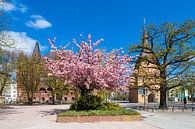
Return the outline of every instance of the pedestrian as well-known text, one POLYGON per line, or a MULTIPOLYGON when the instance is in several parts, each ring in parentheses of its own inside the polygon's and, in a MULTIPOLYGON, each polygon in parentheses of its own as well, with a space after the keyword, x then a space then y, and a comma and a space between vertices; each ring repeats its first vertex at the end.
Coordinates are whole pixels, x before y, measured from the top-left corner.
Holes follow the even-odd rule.
POLYGON ((184 98, 184 108, 186 108, 187 100, 188 99, 184 98))

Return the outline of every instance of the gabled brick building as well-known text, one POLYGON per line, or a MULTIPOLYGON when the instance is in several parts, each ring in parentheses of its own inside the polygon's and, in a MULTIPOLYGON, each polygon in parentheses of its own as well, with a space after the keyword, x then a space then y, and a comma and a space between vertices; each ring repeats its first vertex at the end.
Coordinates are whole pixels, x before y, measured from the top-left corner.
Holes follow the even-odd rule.
MULTIPOLYGON (((38 87, 36 92, 34 93, 33 102, 40 103, 52 103, 52 99, 51 88, 46 82, 47 78, 46 78, 42 77, 44 78, 40 78, 41 81, 38 87)), ((75 93, 72 91, 68 92, 65 92, 64 95, 55 95, 55 101, 59 103, 70 103, 74 101, 75 99, 75 93)), ((20 102, 27 102, 27 98, 26 93, 23 86, 18 82, 17 89, 17 101, 20 102)), ((36 42, 32 55, 32 56, 36 62, 37 61, 41 63, 42 59, 42 58, 40 50, 39 44, 40 43, 36 42)), ((46 56, 55 56, 55 53, 51 52, 46 56)))

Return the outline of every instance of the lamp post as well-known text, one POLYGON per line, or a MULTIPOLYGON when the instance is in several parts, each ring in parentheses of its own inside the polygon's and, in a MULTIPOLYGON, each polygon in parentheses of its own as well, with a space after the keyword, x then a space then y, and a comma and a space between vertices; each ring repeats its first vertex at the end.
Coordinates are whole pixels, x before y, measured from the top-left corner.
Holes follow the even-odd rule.
POLYGON ((147 90, 145 85, 143 90, 144 96, 144 110, 146 106, 146 91, 147 93, 146 89, 147 90))
POLYGON ((185 87, 183 87, 184 94, 183 103, 184 109, 186 105, 186 103, 187 99, 186 101, 185 91, 185 87))
POLYGON ((192 85, 192 105, 194 105, 194 100, 195 98, 194 93, 195 95, 194 91, 194 87, 192 85))

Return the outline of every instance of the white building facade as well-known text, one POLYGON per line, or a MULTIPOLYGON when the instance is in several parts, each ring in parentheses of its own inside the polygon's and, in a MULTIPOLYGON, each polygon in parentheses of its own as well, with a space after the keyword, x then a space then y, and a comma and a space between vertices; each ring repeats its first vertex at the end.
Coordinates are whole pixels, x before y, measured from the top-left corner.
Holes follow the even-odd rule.
POLYGON ((17 87, 16 76, 16 72, 14 72, 10 74, 11 76, 10 80, 11 78, 11 80, 8 85, 8 87, 7 85, 4 91, 3 96, 5 96, 5 103, 8 104, 16 104, 17 96, 17 87))
POLYGON ((8 104, 15 104, 16 103, 17 93, 17 85, 16 81, 12 81, 9 86, 9 87, 4 93, 5 99, 5 103, 8 104))

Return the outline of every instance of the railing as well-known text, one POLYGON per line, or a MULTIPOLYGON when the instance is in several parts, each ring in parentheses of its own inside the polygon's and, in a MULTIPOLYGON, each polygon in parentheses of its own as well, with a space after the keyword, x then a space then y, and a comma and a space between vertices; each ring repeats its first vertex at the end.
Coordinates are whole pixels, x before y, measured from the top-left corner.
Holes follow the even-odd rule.
POLYGON ((159 111, 164 112, 195 112, 195 105, 189 104, 187 105, 176 105, 168 106, 168 109, 158 109, 160 108, 156 105, 154 105, 150 106, 152 105, 142 106, 143 105, 138 106, 138 105, 136 106, 132 106, 131 108, 139 110, 151 111, 152 112, 158 111, 159 113, 159 111))

